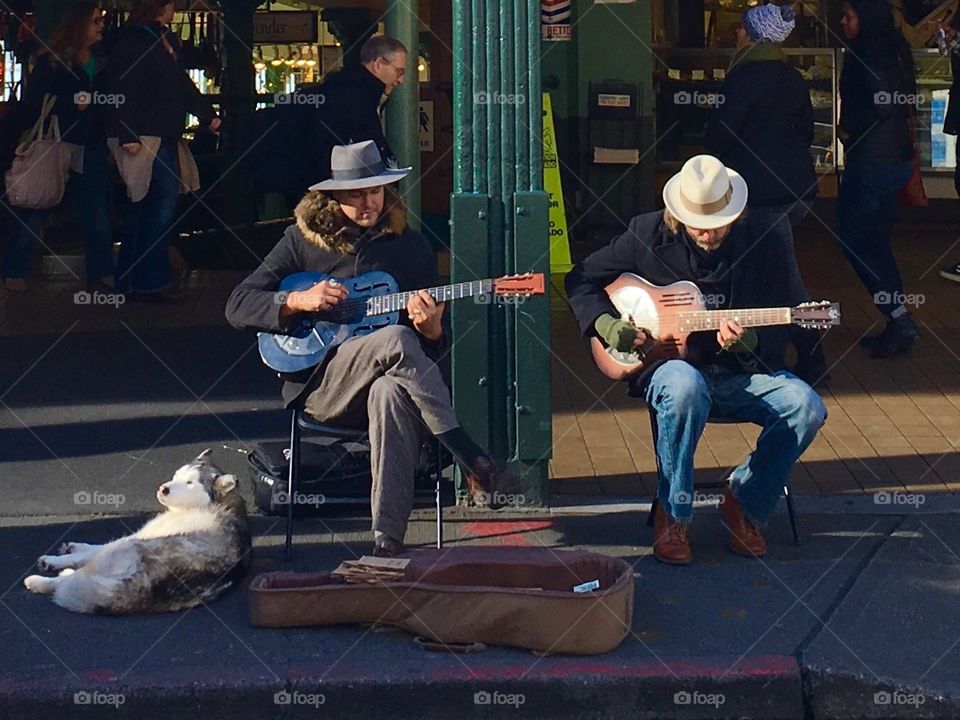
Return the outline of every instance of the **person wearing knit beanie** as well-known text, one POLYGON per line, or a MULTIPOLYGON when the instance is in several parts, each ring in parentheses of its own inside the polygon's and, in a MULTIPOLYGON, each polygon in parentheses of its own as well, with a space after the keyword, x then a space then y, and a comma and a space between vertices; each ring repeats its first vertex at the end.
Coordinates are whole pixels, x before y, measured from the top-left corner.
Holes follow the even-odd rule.
POLYGON ((795 27, 794 10, 789 6, 780 6, 771 4, 751 8, 744 13, 742 20, 742 26, 752 42, 782 44, 795 27))

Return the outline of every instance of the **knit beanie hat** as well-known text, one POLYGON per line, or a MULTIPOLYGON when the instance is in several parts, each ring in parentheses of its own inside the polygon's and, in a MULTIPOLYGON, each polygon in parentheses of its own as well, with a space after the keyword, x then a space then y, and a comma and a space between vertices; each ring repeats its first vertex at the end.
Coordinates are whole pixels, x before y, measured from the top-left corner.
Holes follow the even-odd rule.
POLYGON ((763 42, 781 44, 795 27, 794 11, 790 6, 780 6, 772 4, 768 4, 752 8, 745 12, 742 21, 742 25, 752 41, 756 43, 763 42))

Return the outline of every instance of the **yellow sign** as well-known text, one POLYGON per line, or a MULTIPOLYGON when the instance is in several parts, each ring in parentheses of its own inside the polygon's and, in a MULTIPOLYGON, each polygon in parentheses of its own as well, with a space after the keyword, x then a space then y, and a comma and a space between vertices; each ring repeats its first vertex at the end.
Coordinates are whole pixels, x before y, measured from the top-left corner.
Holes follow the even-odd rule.
POLYGON ((572 265, 569 247, 569 240, 561 182, 555 132, 549 93, 543 93, 543 149, 544 187, 549 199, 550 269, 551 274, 566 273, 572 269, 572 265))

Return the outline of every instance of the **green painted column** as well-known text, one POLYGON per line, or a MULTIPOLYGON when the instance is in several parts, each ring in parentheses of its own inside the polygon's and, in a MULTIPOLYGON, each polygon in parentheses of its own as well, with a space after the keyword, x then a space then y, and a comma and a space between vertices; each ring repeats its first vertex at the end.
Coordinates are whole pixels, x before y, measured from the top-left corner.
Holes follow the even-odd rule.
MULTIPOLYGON (((454 191, 451 197, 452 250, 451 272, 455 282, 527 272, 549 273, 547 198, 542 181, 542 102, 540 73, 539 4, 536 0, 454 0, 454 191)), ((522 503, 543 504, 547 497, 547 462, 551 453, 549 301, 545 295, 514 303, 487 297, 486 303, 455 302, 452 307, 454 405, 465 428, 497 457, 510 460, 512 469, 525 480, 522 503)))
POLYGON ((402 0, 387 0, 384 18, 386 33, 400 41, 408 50, 406 74, 404 83, 392 92, 386 111, 386 134, 388 142, 401 165, 414 168, 409 176, 399 183, 409 210, 408 221, 412 228, 420 229, 421 210, 420 191, 421 166, 419 144, 419 87, 417 65, 419 40, 418 33, 419 20, 416 10, 416 3, 411 4, 402 0))

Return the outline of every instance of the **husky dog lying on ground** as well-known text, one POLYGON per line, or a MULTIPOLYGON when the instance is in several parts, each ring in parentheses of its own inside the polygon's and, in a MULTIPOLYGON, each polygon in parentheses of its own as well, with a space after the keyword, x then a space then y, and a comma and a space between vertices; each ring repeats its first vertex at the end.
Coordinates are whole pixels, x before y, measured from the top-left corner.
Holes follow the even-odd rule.
POLYGON ((119 614, 176 611, 216 599, 239 581, 250 567, 251 536, 244 502, 236 489, 236 477, 223 473, 208 460, 211 450, 206 450, 192 462, 178 469, 171 480, 158 487, 157 498, 166 510, 148 522, 137 532, 104 545, 67 542, 60 547, 59 554, 39 557, 38 566, 41 572, 60 572, 55 578, 31 574, 23 583, 32 592, 52 595, 55 603, 69 610, 86 613, 119 614))

